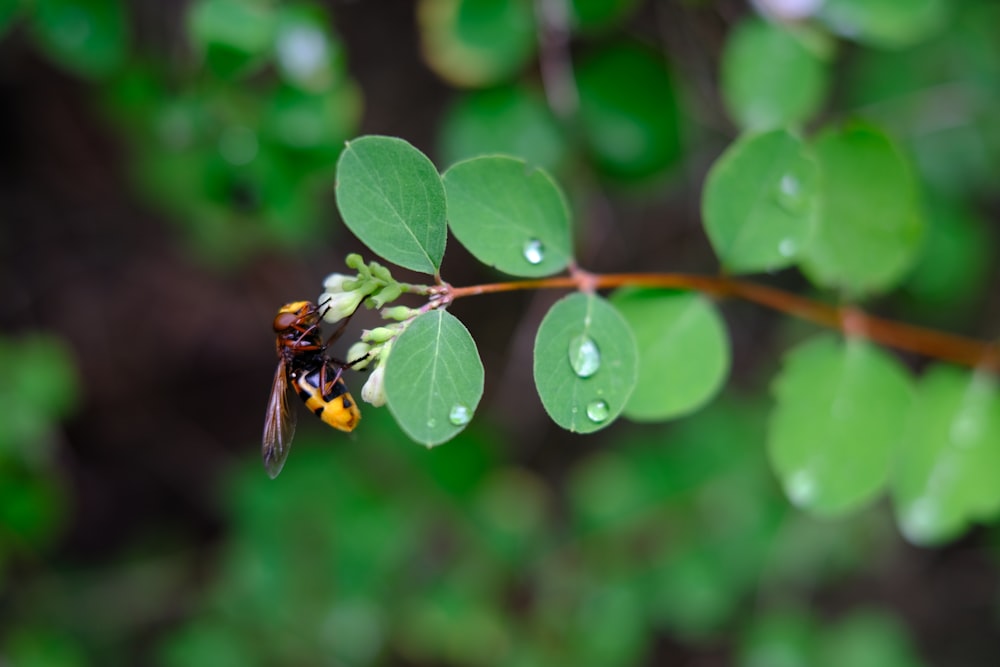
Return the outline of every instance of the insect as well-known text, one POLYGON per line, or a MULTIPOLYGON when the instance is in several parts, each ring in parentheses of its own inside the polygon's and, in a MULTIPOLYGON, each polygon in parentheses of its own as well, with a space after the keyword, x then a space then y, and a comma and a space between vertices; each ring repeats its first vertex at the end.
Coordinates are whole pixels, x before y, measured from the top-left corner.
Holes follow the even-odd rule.
POLYGON ((296 413, 288 405, 288 387, 294 388, 309 409, 322 420, 337 430, 349 432, 356 427, 362 415, 341 376, 344 369, 352 365, 331 359, 326 353, 326 348, 341 336, 350 318, 346 317, 327 341, 323 341, 320 324, 323 311, 310 301, 298 301, 286 304, 280 308, 273 322, 278 362, 266 411, 262 451, 264 467, 271 478, 275 478, 280 472, 287 458, 296 426, 296 413))

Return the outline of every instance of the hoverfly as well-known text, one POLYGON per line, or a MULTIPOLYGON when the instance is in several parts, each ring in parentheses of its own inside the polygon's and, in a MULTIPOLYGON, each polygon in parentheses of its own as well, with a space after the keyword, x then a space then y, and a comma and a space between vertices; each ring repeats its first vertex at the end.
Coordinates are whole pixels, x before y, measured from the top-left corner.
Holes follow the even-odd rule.
POLYGON ((280 472, 287 458, 296 426, 296 412, 288 407, 288 386, 294 388, 309 409, 327 424, 341 431, 350 432, 356 427, 361 417, 360 411, 341 376, 344 369, 351 365, 331 359, 326 353, 326 347, 340 337, 351 317, 345 318, 338 328, 324 344, 320 327, 322 310, 310 301, 299 301, 286 304, 280 308, 273 322, 278 360, 265 418, 262 452, 265 470, 274 479, 280 472))

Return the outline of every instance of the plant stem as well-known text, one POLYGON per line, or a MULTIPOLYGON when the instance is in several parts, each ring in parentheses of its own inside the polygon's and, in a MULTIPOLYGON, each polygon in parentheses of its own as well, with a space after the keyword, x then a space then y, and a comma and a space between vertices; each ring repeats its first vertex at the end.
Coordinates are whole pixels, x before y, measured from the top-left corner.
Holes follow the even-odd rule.
POLYGON ((631 286, 651 287, 699 291, 717 298, 740 298, 822 326, 898 349, 962 365, 996 372, 1000 371, 1000 345, 873 316, 851 306, 835 306, 767 286, 725 277, 674 273, 644 273, 592 274, 577 270, 572 275, 540 279, 494 283, 462 287, 451 287, 448 292, 450 300, 475 295, 522 290, 551 289, 578 289, 586 291, 631 286))

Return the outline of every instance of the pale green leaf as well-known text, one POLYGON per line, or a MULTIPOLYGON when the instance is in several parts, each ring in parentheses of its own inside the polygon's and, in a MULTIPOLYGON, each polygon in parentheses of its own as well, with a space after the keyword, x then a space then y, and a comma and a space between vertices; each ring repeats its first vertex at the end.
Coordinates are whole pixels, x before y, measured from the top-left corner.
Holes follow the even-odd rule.
POLYGON ((776 403, 768 432, 768 448, 772 463, 791 502, 820 515, 844 515, 870 502, 882 492, 888 480, 893 451, 899 441, 912 399, 910 380, 899 364, 881 349, 859 339, 839 340, 827 334, 799 346, 786 355, 783 366, 773 385, 776 403))
POLYGON ((704 223, 711 242, 724 266, 733 273, 775 270, 790 265, 808 242, 814 230, 819 206, 819 188, 817 166, 807 145, 786 130, 778 130, 763 134, 748 136, 729 147, 709 171, 702 199, 704 223))
POLYGON ((940 543, 958 536, 974 522, 990 519, 1000 511, 1000 486, 997 482, 997 472, 1000 468, 1000 400, 995 377, 946 366, 936 366, 928 370, 918 385, 917 394, 897 455, 897 463, 892 485, 898 521, 907 539, 920 544, 940 543))
POLYGON ((723 321, 710 301, 700 294, 649 289, 626 289, 615 293, 610 301, 629 324, 635 336, 639 361, 636 387, 625 406, 624 415, 633 421, 661 421, 689 413, 709 401, 722 387, 729 369, 730 355, 727 335, 723 321))
POLYGON ((905 274, 919 255, 924 232, 924 221, 919 203, 920 193, 910 164, 888 136, 872 126, 857 124, 840 129, 827 129, 816 138, 814 148, 820 171, 820 211, 812 241, 801 253, 801 266, 814 282, 822 286, 841 288, 855 294, 880 291, 894 286, 905 274))
POLYGON ((829 75, 827 65, 801 42, 799 38, 783 25, 756 19, 747 19, 740 23, 727 38, 721 62, 721 93, 730 115, 745 130, 763 130, 804 123, 819 110, 827 91, 829 75))
POLYGON ((820 9, 818 16, 829 28, 849 39, 875 46, 890 48, 901 48, 915 44, 941 30, 945 25, 949 8, 947 0, 825 0, 820 9))

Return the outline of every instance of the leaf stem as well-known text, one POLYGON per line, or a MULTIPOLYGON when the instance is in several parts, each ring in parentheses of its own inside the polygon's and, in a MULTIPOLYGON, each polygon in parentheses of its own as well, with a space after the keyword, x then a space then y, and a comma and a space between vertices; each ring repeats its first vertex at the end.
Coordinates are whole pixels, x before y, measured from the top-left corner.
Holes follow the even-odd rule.
POLYGON ((869 315, 854 306, 835 306, 775 288, 727 277, 676 273, 640 273, 592 274, 576 269, 568 276, 485 284, 462 287, 448 287, 446 301, 476 295, 523 290, 554 289, 576 289, 584 291, 632 286, 699 291, 717 298, 739 298, 843 333, 848 336, 858 336, 890 347, 965 366, 1000 372, 1000 345, 869 315))

